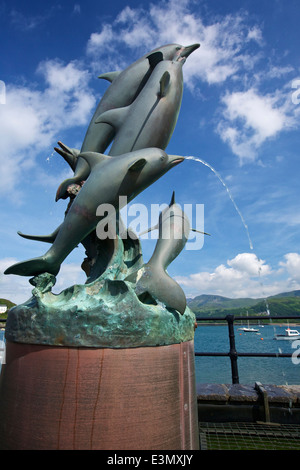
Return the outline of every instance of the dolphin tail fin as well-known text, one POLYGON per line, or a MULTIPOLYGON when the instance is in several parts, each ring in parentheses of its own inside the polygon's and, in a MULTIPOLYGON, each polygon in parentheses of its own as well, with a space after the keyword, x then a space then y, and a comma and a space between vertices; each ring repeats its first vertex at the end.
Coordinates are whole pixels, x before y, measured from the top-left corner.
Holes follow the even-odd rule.
POLYGON ((186 307, 186 297, 182 289, 177 282, 168 275, 163 269, 156 266, 152 266, 151 263, 147 263, 136 273, 126 280, 133 282, 137 280, 135 289, 136 293, 140 300, 144 299, 147 293, 158 303, 162 303, 167 307, 178 311, 182 315, 184 314, 186 307))
POLYGON ((74 178, 69 178, 65 180, 62 182, 57 190, 55 199, 56 203, 59 199, 66 199, 68 196, 67 190, 69 185, 76 183, 80 181, 80 179, 73 177, 74 178))
POLYGON ((3 274, 14 274, 22 276, 35 276, 46 272, 55 275, 59 272, 60 267, 51 262, 51 259, 44 256, 40 256, 42 257, 34 258, 30 259, 23 262, 16 263, 5 270, 3 274))
POLYGON ((58 232, 60 228, 60 225, 55 231, 48 235, 32 235, 24 234, 18 230, 17 234, 26 239, 44 242, 51 243, 53 243, 54 242, 58 232))

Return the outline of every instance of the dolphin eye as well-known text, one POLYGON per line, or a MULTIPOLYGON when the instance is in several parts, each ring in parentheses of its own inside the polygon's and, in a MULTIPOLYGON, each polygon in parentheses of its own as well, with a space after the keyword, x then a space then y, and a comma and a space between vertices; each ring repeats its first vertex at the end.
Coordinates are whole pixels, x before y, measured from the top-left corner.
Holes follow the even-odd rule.
POLYGON ((178 45, 178 47, 176 47, 176 50, 180 50, 181 49, 178 45))
POLYGON ((165 156, 163 154, 160 158, 161 161, 163 162, 165 160, 165 156))

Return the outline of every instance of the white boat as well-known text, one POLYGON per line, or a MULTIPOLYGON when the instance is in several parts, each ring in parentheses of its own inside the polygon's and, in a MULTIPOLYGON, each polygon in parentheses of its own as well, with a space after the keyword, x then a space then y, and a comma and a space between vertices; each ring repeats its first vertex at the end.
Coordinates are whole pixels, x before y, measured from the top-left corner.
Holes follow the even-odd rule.
MULTIPOLYGON (((250 327, 249 320, 248 318, 248 326, 246 327, 242 327, 237 329, 245 332, 255 332, 255 333, 259 331, 260 330, 250 327)), ((247 313, 247 318, 248 316, 248 311, 247 313)))
POLYGON ((258 332, 259 330, 254 328, 248 327, 244 327, 237 329, 245 332, 258 332))
POLYGON ((298 338, 300 339, 300 332, 297 330, 293 330, 289 328, 287 328, 285 334, 277 334, 274 339, 279 340, 294 340, 298 338))

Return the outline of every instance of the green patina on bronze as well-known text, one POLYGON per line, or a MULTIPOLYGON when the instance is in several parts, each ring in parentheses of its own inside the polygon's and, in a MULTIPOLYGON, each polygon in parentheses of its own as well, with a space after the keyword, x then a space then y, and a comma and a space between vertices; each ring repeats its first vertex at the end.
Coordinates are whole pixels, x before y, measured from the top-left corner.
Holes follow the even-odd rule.
MULTIPOLYGON (((118 238, 115 243, 115 249, 110 263, 105 271, 95 280, 83 285, 75 285, 64 290, 59 294, 53 294, 51 290, 56 280, 55 276, 47 273, 42 274, 30 280, 35 287, 32 292, 32 299, 11 309, 9 313, 6 328, 6 339, 10 341, 33 344, 43 344, 59 346, 80 347, 125 348, 174 344, 192 340, 194 336, 195 314, 187 307, 183 315, 174 310, 169 308, 162 304, 149 304, 141 302, 135 293, 134 284, 123 280, 127 276, 143 265, 139 240, 122 240, 118 238)), ((101 271, 102 267, 97 267, 101 271)))

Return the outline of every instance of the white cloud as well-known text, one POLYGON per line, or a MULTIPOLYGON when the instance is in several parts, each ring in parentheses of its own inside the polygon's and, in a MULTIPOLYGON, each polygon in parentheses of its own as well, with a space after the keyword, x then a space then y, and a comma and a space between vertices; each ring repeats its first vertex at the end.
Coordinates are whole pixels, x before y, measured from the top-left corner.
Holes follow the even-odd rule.
POLYGON ((42 104, 45 105, 47 118, 51 127, 52 132, 56 132, 61 128, 68 128, 80 125, 85 124, 90 116, 90 113, 95 103, 95 99, 90 88, 88 86, 90 76, 88 71, 83 69, 79 63, 75 62, 71 62, 66 65, 56 60, 42 62, 38 68, 38 72, 42 74, 48 87, 44 90, 42 104), (47 106, 48 101, 52 102, 53 106, 47 106))
POLYGON ((254 253, 241 253, 231 260, 227 260, 227 264, 236 270, 249 275, 250 276, 264 276, 270 273, 271 269, 268 265, 264 264, 265 262, 257 257, 254 253))
POLYGON ((233 121, 237 119, 242 119, 246 128, 253 129, 258 143, 259 143, 269 137, 273 136, 285 126, 285 116, 281 109, 275 107, 276 105, 276 98, 269 95, 260 96, 256 90, 251 89, 244 92, 227 93, 222 100, 226 106, 226 114, 229 120, 233 121))
MULTIPOLYGON (((0 298, 4 298, 18 304, 22 303, 30 299, 33 287, 29 282, 29 278, 15 275, 4 275, 3 273, 9 266, 21 260, 19 260, 11 258, 0 259, 0 298)), ((56 283, 52 289, 53 293, 57 294, 66 288, 76 284, 85 283, 86 277, 79 264, 68 263, 62 265, 61 269, 57 277, 56 283)))
POLYGON ((300 254, 296 253, 289 253, 284 256, 285 260, 279 263, 280 266, 286 269, 286 270, 289 274, 291 279, 300 283, 300 254))
POLYGON ((280 93, 276 91, 274 93, 262 95, 255 89, 252 88, 245 91, 232 92, 228 92, 223 96, 222 101, 224 105, 223 114, 223 118, 220 122, 217 129, 223 141, 228 143, 235 154, 240 158, 240 162, 251 161, 256 159, 258 148, 268 139, 276 137, 279 132, 290 129, 298 125, 295 113, 295 107, 291 107, 290 93, 280 93))
POLYGON ((65 65, 58 61, 43 61, 38 68, 38 73, 44 77, 45 87, 42 91, 33 86, 17 86, 8 84, 6 88, 6 104, 0 107, 0 125, 1 131, 0 154, 2 173, 1 193, 11 196, 22 176, 23 180, 27 171, 33 167, 37 154, 42 151, 49 151, 49 147, 60 138, 60 132, 65 129, 85 124, 90 116, 93 107, 95 103, 95 99, 88 86, 89 76, 88 72, 75 62, 65 65))
POLYGON ((261 298, 296 289, 300 289, 300 255, 296 253, 290 253, 284 256, 285 261, 278 264, 282 268, 278 271, 272 270, 270 266, 258 258, 252 253, 241 253, 234 258, 227 261, 227 265, 222 264, 216 267, 213 272, 203 272, 192 274, 186 277, 182 276, 175 277, 177 281, 181 285, 188 294, 186 295, 214 294, 232 298, 248 297, 255 298, 261 298))
POLYGON ((263 41, 262 33, 261 29, 257 26, 253 26, 248 32, 247 37, 248 40, 254 40, 259 44, 261 44, 263 41))
POLYGON ((190 1, 177 2, 173 0, 155 5, 151 4, 148 11, 141 8, 133 9, 127 6, 120 12, 115 21, 109 24, 102 24, 101 31, 91 34, 87 47, 87 52, 93 56, 97 67, 99 58, 109 50, 110 54, 109 59, 116 66, 125 59, 122 55, 124 46, 138 52, 143 49, 149 50, 155 47, 173 42, 187 45, 200 42, 202 47, 193 53, 184 66, 185 83, 189 86, 193 86, 196 80, 200 79, 210 84, 221 83, 234 75, 241 70, 251 69, 256 60, 257 54, 247 50, 249 42, 260 42, 261 34, 259 26, 255 25, 248 25, 248 16, 240 14, 228 15, 217 21, 213 21, 209 24, 204 24, 200 14, 192 13, 189 8, 190 1))
POLYGON ((279 66, 271 66, 270 70, 266 72, 269 78, 279 78, 294 71, 294 67, 290 66, 281 67, 279 66))
POLYGON ((3 274, 3 271, 13 264, 19 261, 13 258, 5 258, 0 260, 0 297, 15 303, 17 304, 23 302, 31 297, 31 292, 33 288, 29 283, 27 278, 13 275, 9 276, 3 274))
POLYGON ((89 39, 87 46, 87 53, 90 54, 96 55, 100 55, 104 47, 108 47, 113 40, 114 38, 113 30, 111 25, 109 24, 105 24, 107 25, 104 25, 101 32, 99 33, 92 33, 89 39))
POLYGON ((52 290, 53 293, 59 293, 66 288, 78 284, 84 284, 86 281, 86 276, 81 268, 80 264, 70 263, 61 264, 61 268, 59 273, 57 276, 56 283, 52 290))

